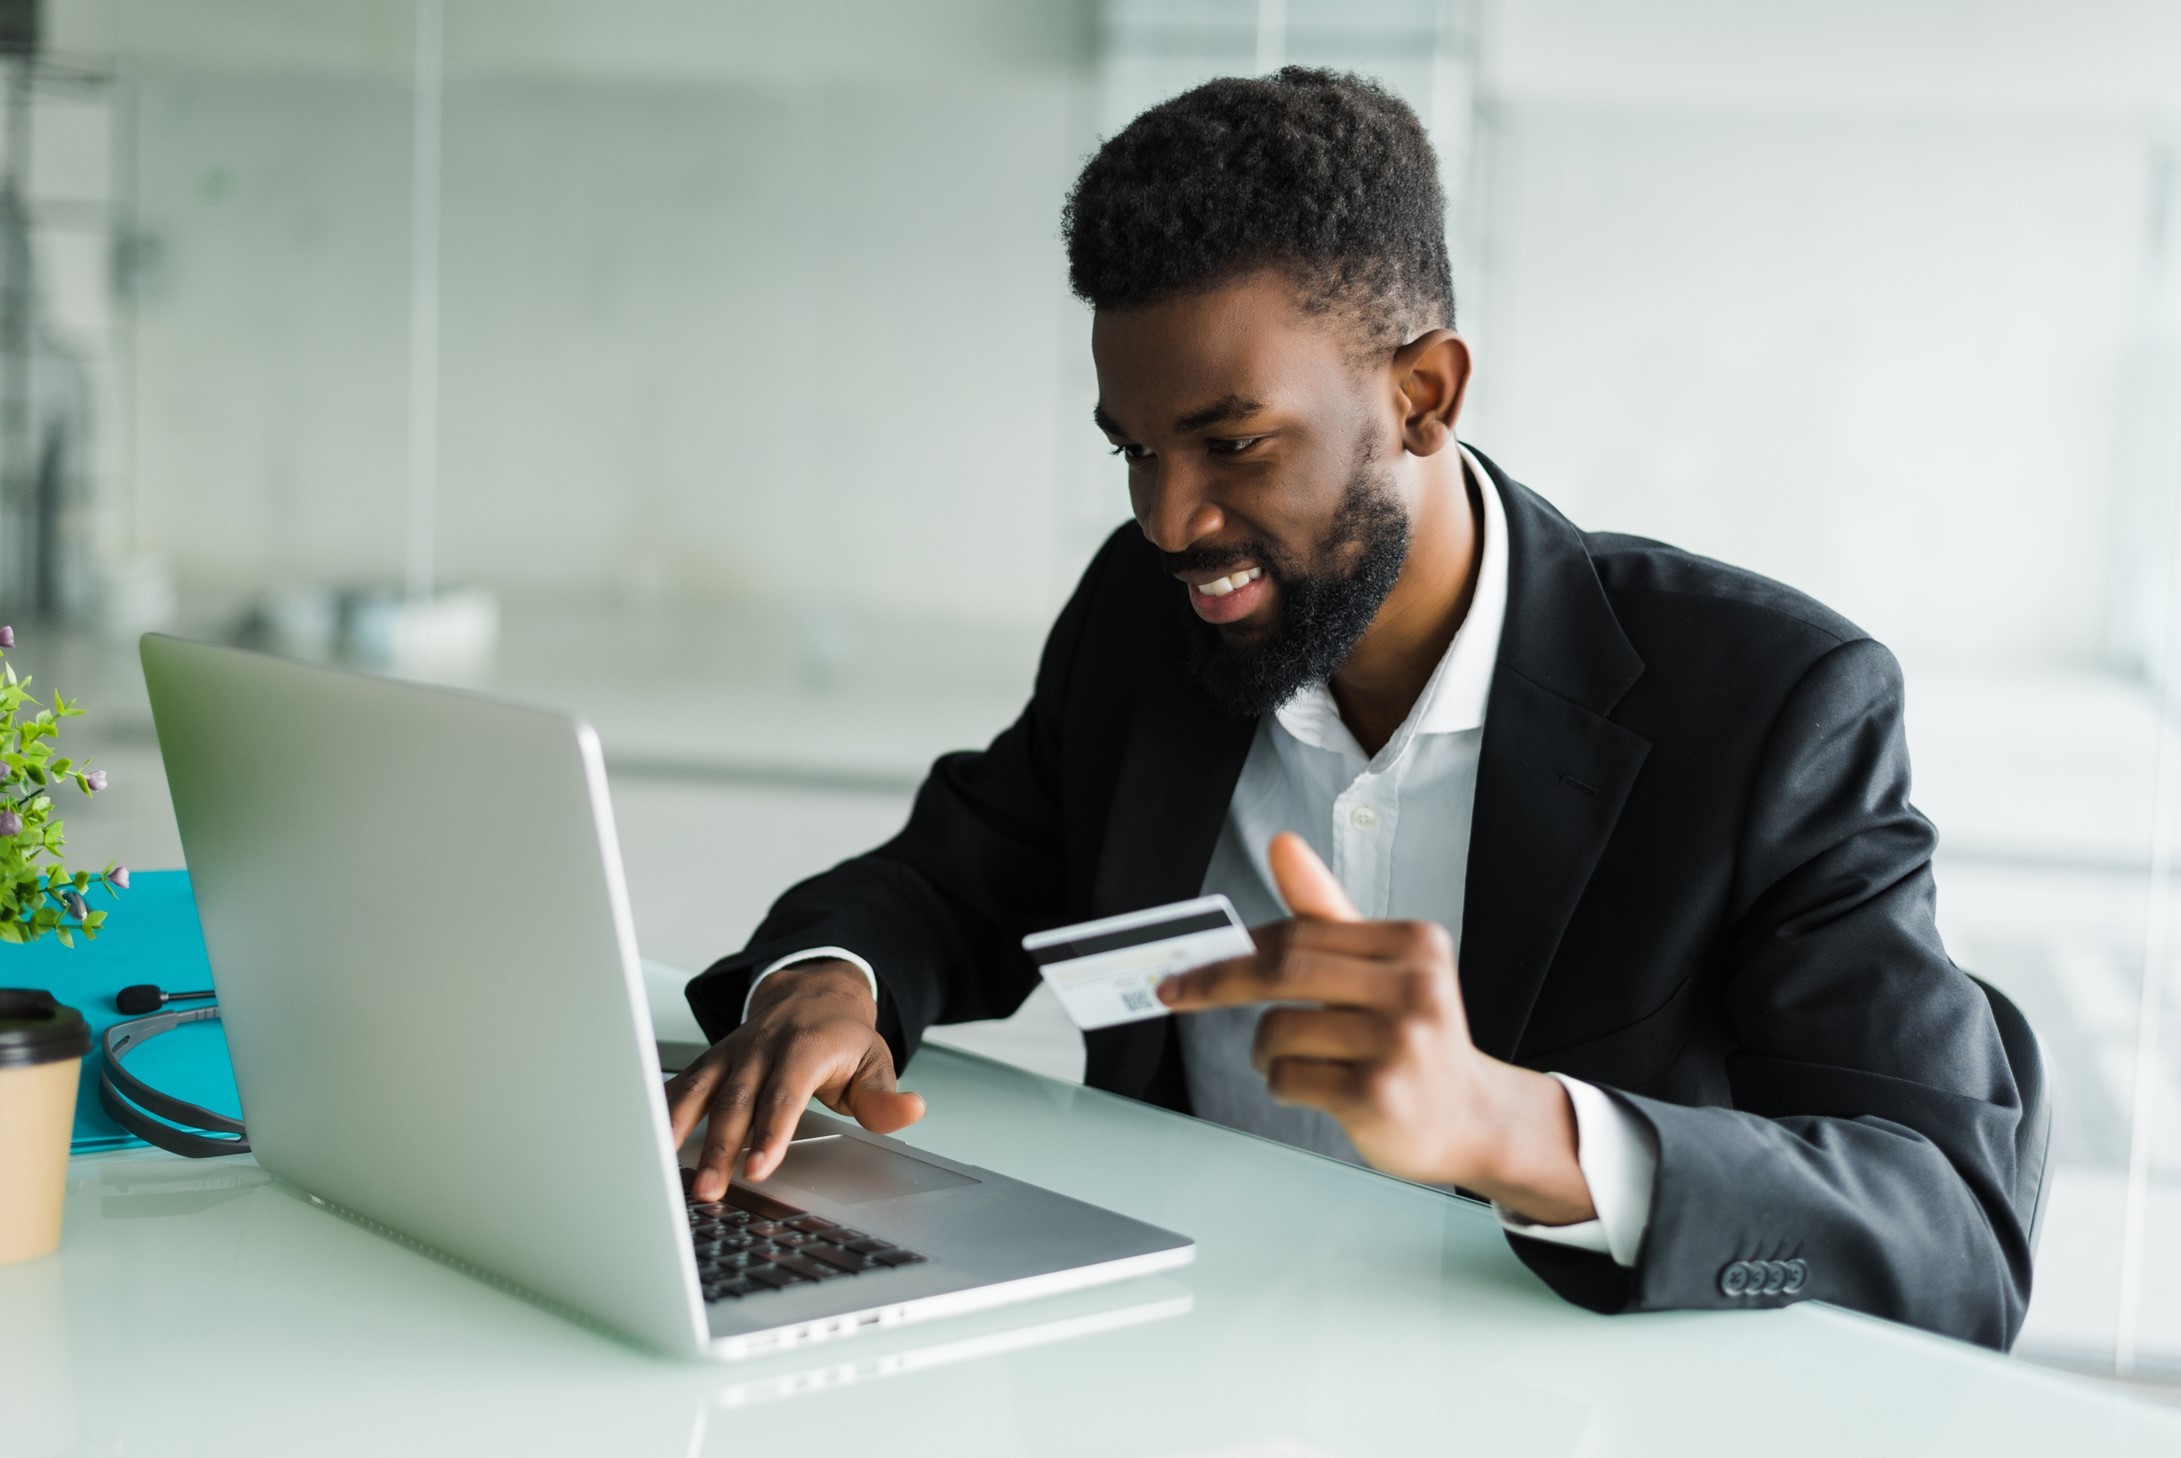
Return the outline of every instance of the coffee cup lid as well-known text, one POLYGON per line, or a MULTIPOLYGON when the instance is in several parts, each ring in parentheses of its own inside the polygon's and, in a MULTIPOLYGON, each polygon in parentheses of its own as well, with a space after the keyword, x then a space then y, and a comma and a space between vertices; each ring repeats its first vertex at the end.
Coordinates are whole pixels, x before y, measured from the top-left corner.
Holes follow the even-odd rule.
POLYGON ((79 1010, 56 1002, 51 993, 36 989, 0 988, 0 1068, 24 1066, 79 1059, 90 1051, 90 1029, 79 1010))

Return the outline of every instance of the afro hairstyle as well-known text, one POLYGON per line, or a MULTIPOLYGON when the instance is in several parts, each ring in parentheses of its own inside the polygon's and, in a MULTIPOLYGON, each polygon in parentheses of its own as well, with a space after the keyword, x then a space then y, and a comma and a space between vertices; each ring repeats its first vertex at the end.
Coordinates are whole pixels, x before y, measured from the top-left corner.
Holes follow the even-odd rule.
POLYGON ((1082 169, 1061 215, 1073 291, 1096 310, 1121 310, 1219 286, 1268 267, 1287 273, 1307 311, 1346 314, 1374 349, 1394 347, 1432 328, 1454 325, 1454 301, 1435 151, 1415 112, 1376 83, 1352 74, 1291 66, 1265 78, 1217 78, 1147 110, 1101 147, 1082 169))

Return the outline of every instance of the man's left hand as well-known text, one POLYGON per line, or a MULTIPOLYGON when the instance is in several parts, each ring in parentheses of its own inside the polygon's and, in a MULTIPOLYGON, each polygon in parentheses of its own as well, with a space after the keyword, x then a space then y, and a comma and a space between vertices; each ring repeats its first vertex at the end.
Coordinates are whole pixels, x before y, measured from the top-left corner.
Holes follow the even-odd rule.
POLYGON ((1376 1169, 1419 1182, 1462 1186, 1543 1224, 1568 1224, 1596 1216, 1576 1155, 1576 1123, 1567 1093, 1554 1079, 1483 1055, 1470 1040, 1450 935, 1434 922, 1362 920, 1335 878, 1300 836, 1276 836, 1268 852, 1274 879, 1294 918, 1254 930, 1256 953, 1192 970, 1161 983, 1158 996, 1175 1012, 1270 1003, 1259 1022, 1252 1058, 1277 1102, 1318 1108, 1337 1120, 1364 1159, 1376 1169))

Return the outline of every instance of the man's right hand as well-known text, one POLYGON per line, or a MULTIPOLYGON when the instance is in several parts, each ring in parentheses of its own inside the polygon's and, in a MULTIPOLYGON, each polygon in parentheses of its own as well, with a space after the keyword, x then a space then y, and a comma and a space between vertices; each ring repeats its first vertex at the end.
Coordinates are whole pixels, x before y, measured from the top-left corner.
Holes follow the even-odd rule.
POLYGON ((675 1145, 682 1145, 701 1119, 709 1123, 692 1191, 699 1201, 723 1198, 741 1151, 749 1149, 742 1178, 761 1181, 778 1167, 811 1096, 877 1133, 891 1133, 921 1118, 926 1108, 921 1096, 896 1090, 892 1054, 876 1029, 877 1008, 866 975, 853 964, 828 957, 786 967, 759 982, 745 1022, 666 1084, 675 1145))

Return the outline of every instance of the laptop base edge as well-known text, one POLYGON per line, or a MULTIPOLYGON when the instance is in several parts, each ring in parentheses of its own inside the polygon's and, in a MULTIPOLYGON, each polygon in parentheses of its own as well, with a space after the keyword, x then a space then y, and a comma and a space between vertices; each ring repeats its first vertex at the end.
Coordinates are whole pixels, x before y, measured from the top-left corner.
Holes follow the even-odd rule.
POLYGON ((870 1331, 886 1330, 1090 1288, 1181 1267, 1194 1261, 1195 1247, 1193 1243, 1110 1261, 928 1296, 895 1304, 804 1321, 772 1329, 713 1338, 708 1355, 726 1362, 773 1354, 870 1331))

